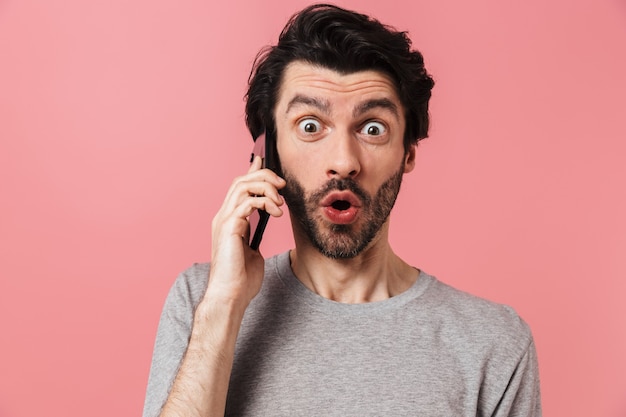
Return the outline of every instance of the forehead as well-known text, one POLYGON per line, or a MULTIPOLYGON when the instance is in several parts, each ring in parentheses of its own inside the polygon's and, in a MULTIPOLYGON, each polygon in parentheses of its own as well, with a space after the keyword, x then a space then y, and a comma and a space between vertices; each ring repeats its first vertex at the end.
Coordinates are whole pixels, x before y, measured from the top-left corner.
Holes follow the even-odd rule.
POLYGON ((289 64, 285 70, 280 87, 277 102, 277 109, 281 108, 284 112, 288 104, 295 96, 303 95, 318 98, 327 101, 352 101, 356 102, 371 99, 387 99, 396 103, 400 108, 400 102, 395 85, 391 78, 382 72, 373 70, 361 71, 345 74, 320 66, 300 61, 296 61, 289 64))

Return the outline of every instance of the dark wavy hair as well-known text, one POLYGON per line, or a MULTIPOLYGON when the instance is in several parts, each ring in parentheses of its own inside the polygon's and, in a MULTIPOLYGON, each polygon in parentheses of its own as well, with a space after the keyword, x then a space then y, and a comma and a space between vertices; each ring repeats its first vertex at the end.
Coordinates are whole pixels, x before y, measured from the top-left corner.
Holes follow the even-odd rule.
POLYGON ((429 122, 428 105, 434 81, 426 71, 422 54, 416 50, 411 50, 411 41, 405 32, 401 32, 370 17, 329 4, 317 4, 308 7, 292 16, 282 31, 277 45, 267 47, 260 51, 256 58, 248 81, 249 87, 246 96, 246 125, 255 139, 267 129, 275 129, 274 111, 278 93, 285 69, 290 62, 301 61, 321 66, 345 74, 366 70, 378 70, 390 76, 395 83, 399 97, 405 109, 406 128, 404 136, 405 150, 428 135, 429 122))

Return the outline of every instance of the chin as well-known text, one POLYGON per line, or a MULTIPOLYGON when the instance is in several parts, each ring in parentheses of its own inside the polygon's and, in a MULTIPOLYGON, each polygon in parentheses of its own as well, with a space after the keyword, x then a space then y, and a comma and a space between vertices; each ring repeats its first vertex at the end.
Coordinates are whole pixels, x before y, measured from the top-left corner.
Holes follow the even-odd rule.
POLYGON ((322 255, 331 259, 351 259, 356 257, 362 253, 369 245, 373 238, 364 239, 351 235, 352 228, 348 225, 333 225, 332 230, 325 236, 309 236, 311 242, 322 255))

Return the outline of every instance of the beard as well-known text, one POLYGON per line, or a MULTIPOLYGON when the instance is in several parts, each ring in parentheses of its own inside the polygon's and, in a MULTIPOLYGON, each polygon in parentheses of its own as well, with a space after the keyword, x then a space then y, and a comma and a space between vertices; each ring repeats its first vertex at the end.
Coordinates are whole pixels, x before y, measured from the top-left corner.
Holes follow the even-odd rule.
POLYGON ((404 171, 404 161, 399 170, 392 175, 384 182, 373 196, 364 191, 353 178, 337 179, 331 179, 319 189, 307 196, 302 186, 294 177, 284 170, 283 176, 286 181, 286 186, 281 192, 289 208, 291 216, 306 235, 313 246, 325 256, 334 259, 347 259, 356 257, 368 246, 377 235, 389 216, 398 195, 404 171), (329 223, 319 212, 320 202, 329 192, 348 190, 355 194, 361 201, 358 220, 351 224, 337 224, 329 223))

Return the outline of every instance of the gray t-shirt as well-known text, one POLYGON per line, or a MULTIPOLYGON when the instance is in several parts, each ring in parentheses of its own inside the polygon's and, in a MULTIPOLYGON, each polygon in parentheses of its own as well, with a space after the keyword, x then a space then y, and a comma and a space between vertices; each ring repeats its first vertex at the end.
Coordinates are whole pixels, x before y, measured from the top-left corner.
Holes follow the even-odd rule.
MULTIPOLYGON (((535 349, 530 329, 511 308, 481 299, 454 289, 421 271, 413 287, 387 300, 361 304, 344 304, 325 299, 306 288, 292 273, 288 252, 266 260, 264 283, 260 292, 246 311, 238 338, 225 415, 237 416, 541 416, 538 369, 535 349)), ((179 276, 167 298, 159 325, 145 403, 144 417, 156 417, 166 399, 189 341, 194 309, 203 296, 207 283, 209 264, 196 264, 179 276)))

